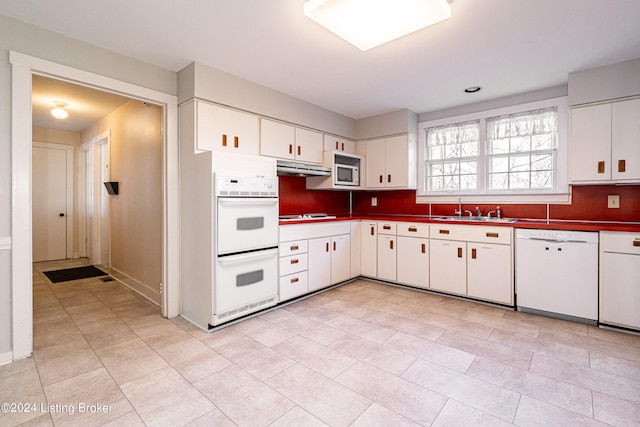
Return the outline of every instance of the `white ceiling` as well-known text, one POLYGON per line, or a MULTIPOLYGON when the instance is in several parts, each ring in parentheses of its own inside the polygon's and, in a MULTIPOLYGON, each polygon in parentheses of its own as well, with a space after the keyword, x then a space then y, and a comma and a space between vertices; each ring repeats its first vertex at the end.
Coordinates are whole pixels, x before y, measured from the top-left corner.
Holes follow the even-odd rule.
POLYGON ((65 0, 0 0, 0 13, 57 32, 148 62, 177 71, 195 60, 356 119, 404 108, 423 113, 565 84, 569 72, 640 57, 640 0, 450 0, 453 18, 364 53, 302 15, 304 0, 188 0, 184 1, 130 0, 89 1, 65 0), (465 94, 462 89, 475 85, 482 86, 482 91, 473 95, 465 94))

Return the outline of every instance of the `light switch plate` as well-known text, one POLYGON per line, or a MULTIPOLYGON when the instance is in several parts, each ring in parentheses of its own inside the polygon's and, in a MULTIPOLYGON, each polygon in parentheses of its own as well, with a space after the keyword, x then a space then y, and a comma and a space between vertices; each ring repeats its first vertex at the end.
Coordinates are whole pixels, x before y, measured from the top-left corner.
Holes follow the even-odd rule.
POLYGON ((620 206, 620 204, 619 195, 608 195, 608 208, 619 208, 620 206))
POLYGON ((377 197, 372 197, 371 200, 371 206, 375 207, 379 204, 378 203, 377 197))

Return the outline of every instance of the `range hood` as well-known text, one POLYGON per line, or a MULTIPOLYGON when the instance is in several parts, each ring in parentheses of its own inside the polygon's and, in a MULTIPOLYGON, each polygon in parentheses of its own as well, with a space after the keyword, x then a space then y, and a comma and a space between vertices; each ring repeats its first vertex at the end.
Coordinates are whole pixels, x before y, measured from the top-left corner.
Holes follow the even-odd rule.
POLYGON ((331 176, 331 168, 322 165, 302 163, 285 160, 277 160, 277 174, 280 175, 301 176, 305 177, 310 176, 331 176))

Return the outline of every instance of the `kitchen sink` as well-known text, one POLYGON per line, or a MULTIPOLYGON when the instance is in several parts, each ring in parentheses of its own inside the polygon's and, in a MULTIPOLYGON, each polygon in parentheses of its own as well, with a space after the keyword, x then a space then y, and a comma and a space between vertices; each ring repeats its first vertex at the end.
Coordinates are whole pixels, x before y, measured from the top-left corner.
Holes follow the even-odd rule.
POLYGON ((498 223, 513 223, 517 221, 517 219, 513 218, 484 217, 472 216, 473 217, 465 216, 443 216, 431 218, 435 220, 446 221, 454 221, 475 222, 498 223))

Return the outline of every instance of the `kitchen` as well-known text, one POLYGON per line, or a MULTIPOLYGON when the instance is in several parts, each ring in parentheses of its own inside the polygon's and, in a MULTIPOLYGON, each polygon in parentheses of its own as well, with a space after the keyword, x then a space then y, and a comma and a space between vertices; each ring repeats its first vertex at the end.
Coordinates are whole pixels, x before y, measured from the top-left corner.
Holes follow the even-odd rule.
MULTIPOLYGON (((427 205, 415 203, 415 190, 379 191, 364 193, 353 192, 353 199, 349 200, 348 192, 311 192, 302 187, 303 178, 293 178, 289 179, 280 177, 279 182, 281 193, 282 214, 325 212, 332 214, 344 214, 349 212, 349 206, 353 206, 352 211, 359 214, 394 214, 398 213, 424 215, 429 213, 429 205, 434 213, 444 216, 451 216, 458 207, 457 201, 427 205), (300 190, 295 197, 288 198, 281 188, 291 188, 300 190), (377 197, 378 206, 371 207, 371 197, 377 197), (284 209, 288 204, 292 209, 284 209), (304 199, 310 201, 305 204, 304 199), (401 207, 399 213, 397 207, 401 207)), ((526 204, 517 207, 523 211, 515 211, 507 204, 500 202, 504 216, 509 217, 541 219, 571 219, 586 220, 590 219, 605 220, 638 221, 632 214, 638 211, 633 201, 637 199, 637 186, 609 186, 603 186, 574 187, 574 205, 550 204, 526 204), (608 195, 621 195, 619 210, 606 208, 602 204, 608 195), (582 194, 580 188, 585 188, 582 194), (626 202, 631 199, 631 204, 626 202)), ((257 111, 239 100, 227 98, 225 93, 216 93, 214 97, 197 95, 205 99, 210 99, 219 103, 249 111, 257 111)), ((309 123, 298 119, 295 114, 290 115, 282 115, 272 110, 268 116, 307 128, 309 123)), ((319 124, 311 127, 317 130, 324 130, 333 135, 356 135, 352 130, 340 130, 341 125, 326 126, 319 124)), ((474 210, 477 205, 484 214, 495 209, 497 203, 464 203, 462 210, 474 210)), ((224 81, 229 77, 197 65, 192 66, 200 73, 213 75, 214 81, 224 81)), ((408 126, 401 130, 392 125, 391 129, 371 136, 373 137, 406 133, 408 126)), ((406 117, 391 114, 393 122, 408 121, 406 117)), ((553 93, 553 96, 561 96, 561 90, 553 93)), ((318 116, 322 122, 322 111, 318 116)), ((257 91, 262 89, 254 87, 257 91)))

